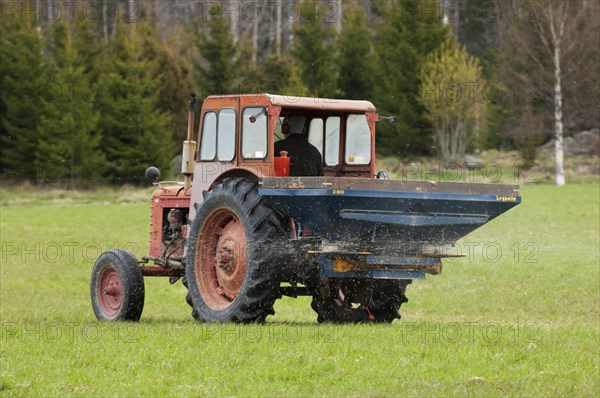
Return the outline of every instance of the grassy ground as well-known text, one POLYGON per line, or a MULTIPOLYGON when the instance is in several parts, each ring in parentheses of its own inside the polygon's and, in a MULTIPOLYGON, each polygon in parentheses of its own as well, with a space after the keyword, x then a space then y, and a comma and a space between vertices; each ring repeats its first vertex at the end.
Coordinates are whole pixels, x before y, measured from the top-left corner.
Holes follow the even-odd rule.
POLYGON ((446 262, 443 274, 409 285, 409 303, 402 307, 403 319, 390 325, 331 326, 318 324, 307 299, 286 299, 276 302, 276 314, 264 325, 205 325, 192 322, 181 282, 171 287, 165 279, 146 279, 146 307, 140 324, 108 324, 95 321, 89 299, 89 278, 93 262, 100 252, 112 247, 131 248, 140 256, 146 252, 149 216, 148 191, 130 189, 123 192, 109 190, 71 195, 62 192, 36 193, 32 190, 1 190, 0 211, 1 256, 0 269, 0 396, 230 395, 245 396, 377 396, 388 395, 455 396, 508 395, 531 396, 598 396, 600 392, 600 223, 600 183, 573 184, 560 188, 548 185, 523 186, 523 204, 462 240, 459 246, 469 257, 446 262))

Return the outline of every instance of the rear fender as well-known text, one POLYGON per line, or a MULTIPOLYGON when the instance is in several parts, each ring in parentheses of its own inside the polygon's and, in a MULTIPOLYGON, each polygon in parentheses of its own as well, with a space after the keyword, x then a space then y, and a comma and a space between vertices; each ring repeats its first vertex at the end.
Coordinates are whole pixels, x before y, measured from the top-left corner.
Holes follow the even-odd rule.
POLYGON ((196 209, 196 205, 200 205, 203 201, 203 192, 212 190, 216 183, 227 178, 244 178, 254 182, 258 182, 260 178, 265 176, 268 171, 264 169, 264 165, 260 164, 255 167, 237 167, 232 164, 231 163, 197 163, 194 175, 191 197, 191 203, 195 205, 190 207, 190 220, 195 219, 196 209))

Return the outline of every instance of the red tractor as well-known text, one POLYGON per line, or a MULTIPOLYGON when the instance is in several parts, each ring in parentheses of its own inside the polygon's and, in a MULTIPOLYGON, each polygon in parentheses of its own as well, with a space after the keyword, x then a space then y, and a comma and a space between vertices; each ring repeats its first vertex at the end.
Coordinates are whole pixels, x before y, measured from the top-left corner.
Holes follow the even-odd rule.
POLYGON ((159 171, 151 166, 146 175, 159 186, 153 194, 149 254, 139 259, 124 250, 108 250, 97 259, 92 272, 91 295, 94 312, 100 320, 139 320, 144 306, 144 277, 157 276, 169 277, 172 284, 181 278, 188 291, 186 301, 192 308, 192 317, 205 322, 260 322, 273 313, 273 303, 282 296, 312 296, 312 306, 321 322, 390 322, 399 317, 399 308, 407 300, 405 293, 408 284, 429 274, 441 274, 443 257, 457 256, 452 248, 457 240, 519 203, 519 186, 513 185, 389 180, 386 172, 375 173, 375 131, 379 117, 373 104, 367 101, 334 100, 262 94, 211 96, 203 100, 197 143, 193 139, 195 95, 190 102, 188 136, 184 144, 182 163, 183 183, 158 183, 159 171), (293 122, 294 133, 317 149, 318 175, 298 175, 298 165, 307 163, 302 151, 275 153, 276 143, 289 128, 288 121, 293 122))

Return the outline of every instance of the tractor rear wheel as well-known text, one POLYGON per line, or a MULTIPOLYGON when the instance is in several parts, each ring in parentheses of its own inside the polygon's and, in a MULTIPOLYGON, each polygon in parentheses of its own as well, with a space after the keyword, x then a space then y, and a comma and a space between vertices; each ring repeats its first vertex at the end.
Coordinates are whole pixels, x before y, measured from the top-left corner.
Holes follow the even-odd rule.
POLYGON ((370 281, 358 280, 329 281, 329 294, 325 297, 314 296, 311 306, 318 315, 318 323, 328 322, 333 323, 390 323, 395 319, 400 319, 399 307, 408 300, 405 294, 406 287, 411 281, 403 280, 376 280, 370 281))
POLYGON ((93 269, 90 287, 91 299, 94 312, 98 320, 121 321, 139 321, 144 307, 145 288, 142 271, 135 257, 128 251, 116 249, 103 252, 96 261, 93 269))
MULTIPOLYGON (((186 296, 186 301, 189 306, 192 307, 192 317, 197 320, 201 320, 197 312, 194 308, 190 293, 188 288, 188 294, 186 296)), ((182 283, 187 289, 188 287, 187 277, 184 275, 182 279, 182 283)))
POLYGON ((278 258, 275 251, 281 239, 289 235, 284 227, 283 217, 260 197, 256 184, 240 177, 217 182, 211 191, 206 193, 204 200, 199 207, 192 225, 187 245, 186 270, 185 283, 188 288, 187 302, 192 305, 194 318, 207 322, 262 322, 270 314, 274 314, 273 303, 279 297, 278 258))

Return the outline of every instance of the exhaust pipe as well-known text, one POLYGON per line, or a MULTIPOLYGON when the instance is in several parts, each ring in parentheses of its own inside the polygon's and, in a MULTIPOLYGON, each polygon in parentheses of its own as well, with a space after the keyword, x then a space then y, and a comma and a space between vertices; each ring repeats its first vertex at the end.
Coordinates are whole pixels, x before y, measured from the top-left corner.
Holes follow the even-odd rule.
POLYGON ((193 139, 193 134, 195 115, 194 107, 197 101, 196 93, 191 93, 191 99, 188 101, 189 105, 188 122, 187 139, 183 142, 182 163, 182 167, 181 171, 184 176, 185 186, 186 191, 191 185, 191 177, 194 172, 194 159, 196 146, 196 142, 193 139))

